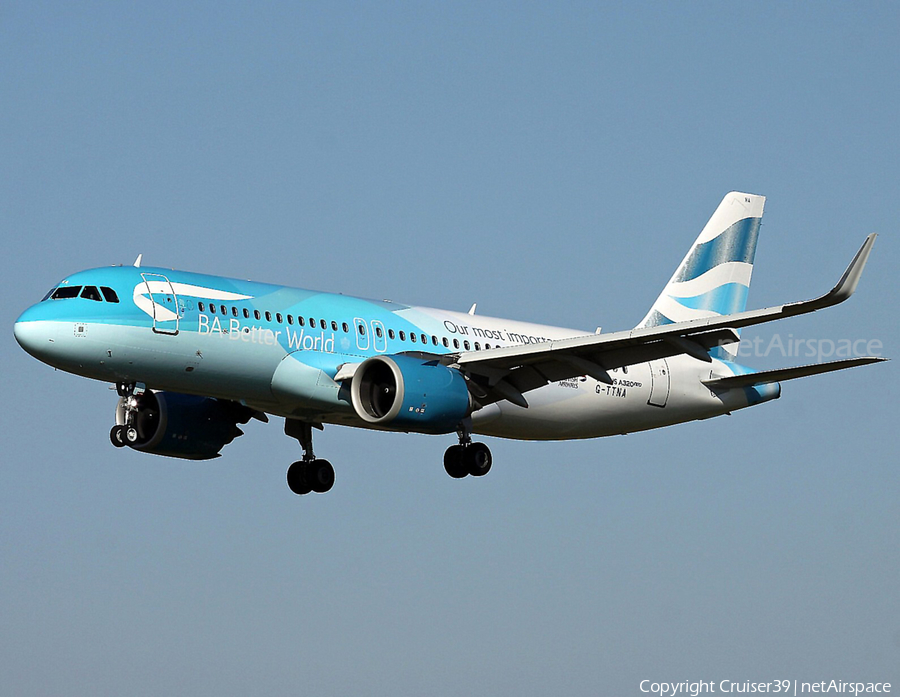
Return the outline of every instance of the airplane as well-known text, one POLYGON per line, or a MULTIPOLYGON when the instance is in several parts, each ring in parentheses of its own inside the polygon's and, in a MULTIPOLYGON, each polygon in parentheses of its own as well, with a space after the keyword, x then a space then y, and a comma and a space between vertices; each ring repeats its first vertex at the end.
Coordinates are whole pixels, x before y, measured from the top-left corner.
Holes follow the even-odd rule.
POLYGON ((110 438, 113 445, 164 456, 197 460, 216 458, 251 418, 284 417, 284 434, 298 440, 304 455, 287 469, 287 485, 297 495, 330 491, 335 477, 331 463, 314 455, 312 431, 332 424, 400 432, 456 435, 459 441, 446 449, 442 464, 452 478, 484 476, 494 462, 488 445, 472 440, 474 434, 521 440, 569 440, 630 433, 721 415, 779 398, 783 381, 887 360, 873 355, 759 372, 735 362, 741 328, 816 311, 842 302, 853 295, 877 235, 869 235, 834 288, 816 299, 747 311, 746 304, 765 197, 741 192, 727 193, 642 321, 632 329, 607 333, 555 327, 478 315, 474 304, 468 312, 455 312, 141 265, 140 255, 133 265, 91 269, 67 276, 18 318, 13 329, 18 342, 30 355, 60 370, 115 385, 119 399, 110 438))

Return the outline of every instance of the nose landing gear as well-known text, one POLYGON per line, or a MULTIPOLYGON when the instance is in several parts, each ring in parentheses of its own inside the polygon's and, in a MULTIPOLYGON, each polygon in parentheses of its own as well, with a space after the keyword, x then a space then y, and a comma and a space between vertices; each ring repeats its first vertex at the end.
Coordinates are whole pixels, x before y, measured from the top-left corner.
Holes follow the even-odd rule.
POLYGON ((116 383, 116 390, 118 395, 123 398, 122 406, 124 411, 123 419, 124 423, 113 426, 110 432, 110 441, 116 447, 123 447, 127 445, 134 445, 141 439, 137 426, 137 416, 139 412, 139 400, 147 388, 141 383, 120 383, 116 383))

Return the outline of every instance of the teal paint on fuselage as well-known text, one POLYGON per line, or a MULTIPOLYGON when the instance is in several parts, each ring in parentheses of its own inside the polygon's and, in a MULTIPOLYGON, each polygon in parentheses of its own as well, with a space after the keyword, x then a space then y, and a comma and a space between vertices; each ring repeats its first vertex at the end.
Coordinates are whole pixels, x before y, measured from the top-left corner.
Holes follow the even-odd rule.
MULTIPOLYGON (((360 363, 370 356, 409 353, 442 354, 581 336, 587 332, 301 289, 153 267, 110 267, 78 272, 64 280, 59 286, 105 286, 116 290, 120 303, 79 298, 46 300, 25 311, 17 323, 17 339, 39 359, 73 373, 108 382, 140 382, 156 389, 237 401, 272 414, 372 428, 353 411, 346 386, 332 380, 342 364, 360 363), (25 340, 29 323, 40 323, 44 344, 25 340)), ((526 439, 586 438, 652 428, 693 418, 703 418, 749 405, 744 390, 713 396, 695 379, 670 395, 666 410, 647 405, 648 375, 641 389, 630 387, 610 398, 593 379, 565 390, 554 382, 529 394, 529 410, 502 403, 473 414, 474 432, 526 439)))

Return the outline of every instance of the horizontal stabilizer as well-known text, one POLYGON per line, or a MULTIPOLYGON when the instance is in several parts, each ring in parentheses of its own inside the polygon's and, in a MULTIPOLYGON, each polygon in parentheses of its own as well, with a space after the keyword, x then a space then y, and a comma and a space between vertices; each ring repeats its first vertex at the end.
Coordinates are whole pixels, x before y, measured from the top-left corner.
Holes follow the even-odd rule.
POLYGON ((879 362, 889 360, 885 358, 868 356, 816 364, 731 376, 706 380, 701 381, 709 387, 725 389, 747 387, 754 385, 778 382, 879 362))

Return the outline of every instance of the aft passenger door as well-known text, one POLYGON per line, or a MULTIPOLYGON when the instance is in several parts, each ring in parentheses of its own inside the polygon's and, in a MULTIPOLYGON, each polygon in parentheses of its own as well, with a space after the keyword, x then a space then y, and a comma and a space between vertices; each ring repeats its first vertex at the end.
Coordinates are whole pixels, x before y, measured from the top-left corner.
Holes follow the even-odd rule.
POLYGON ((670 372, 667 363, 665 359, 659 359, 649 362, 651 381, 651 389, 648 404, 660 407, 665 407, 668 399, 670 388, 670 372))
POLYGON ((165 275, 149 273, 141 273, 152 305, 153 321, 153 331, 161 334, 178 335, 180 314, 176 295, 169 279, 165 275))

